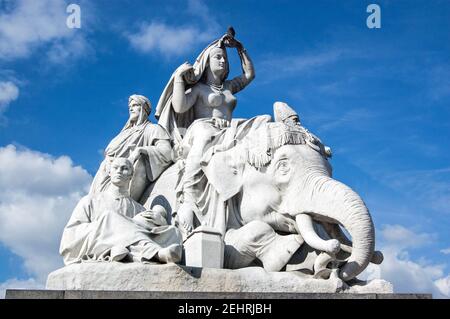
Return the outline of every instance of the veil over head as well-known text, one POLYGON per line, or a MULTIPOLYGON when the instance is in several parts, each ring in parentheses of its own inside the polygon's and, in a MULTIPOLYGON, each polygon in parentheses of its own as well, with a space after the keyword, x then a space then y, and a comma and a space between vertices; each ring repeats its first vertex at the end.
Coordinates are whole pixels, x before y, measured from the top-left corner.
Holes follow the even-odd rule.
MULTIPOLYGON (((172 101, 175 71, 163 91, 156 107, 155 116, 158 120, 158 124, 164 127, 169 133, 175 144, 179 144, 181 141, 187 129, 194 120, 195 120, 193 107, 184 113, 178 114, 173 110, 172 101)), ((223 40, 224 36, 208 45, 198 56, 193 66, 193 72, 186 74, 184 78, 186 85, 186 90, 191 88, 198 82, 199 82, 209 64, 209 56, 212 49, 219 47, 226 50, 223 40)), ((223 78, 226 79, 229 72, 229 66, 223 78)))
POLYGON ((132 100, 138 102, 141 106, 141 108, 138 119, 134 124, 131 123, 131 119, 129 119, 123 128, 122 131, 127 129, 133 126, 139 126, 148 122, 148 116, 150 115, 151 109, 151 103, 148 98, 142 95, 141 95, 134 94, 129 97, 128 104, 129 106, 132 100))

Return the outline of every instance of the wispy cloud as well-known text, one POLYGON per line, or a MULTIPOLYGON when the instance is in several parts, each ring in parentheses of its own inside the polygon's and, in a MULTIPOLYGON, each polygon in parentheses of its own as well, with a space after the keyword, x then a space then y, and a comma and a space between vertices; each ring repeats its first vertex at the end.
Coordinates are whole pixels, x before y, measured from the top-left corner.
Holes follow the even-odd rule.
POLYGON ((0 15, 0 59, 9 60, 28 57, 33 54, 34 50, 48 44, 47 51, 51 62, 61 62, 63 57, 71 57, 84 55, 89 47, 83 35, 80 35, 80 31, 73 29, 69 29, 66 25, 67 14, 66 9, 67 3, 63 0, 48 0, 36 1, 18 0, 11 5, 11 10, 6 11, 0 15))
POLYGON ((198 18, 202 22, 202 26, 193 24, 169 24, 156 19, 151 21, 142 22, 136 32, 125 32, 125 35, 133 48, 142 53, 159 53, 160 55, 168 57, 181 55, 190 51, 199 43, 212 40, 216 35, 218 25, 214 17, 205 3, 199 0, 190 0, 188 4, 187 12, 191 15, 198 18))
POLYGON ((16 100, 19 96, 19 88, 13 82, 9 81, 4 81, 6 82, 0 82, 0 117, 5 110, 6 110, 10 103, 16 100))
POLYGON ((442 63, 433 67, 427 72, 429 79, 430 86, 429 87, 430 96, 434 101, 443 99, 444 98, 450 97, 450 76, 449 78, 450 70, 450 64, 446 64, 442 63))
POLYGON ((330 113, 323 115, 319 115, 313 116, 312 120, 321 123, 318 127, 320 132, 326 132, 343 128, 347 130, 364 130, 368 129, 376 118, 379 117, 375 111, 365 108, 354 108, 347 111, 339 115, 338 112, 330 113))
POLYGON ((0 299, 2 299, 5 297, 5 293, 7 289, 42 289, 45 287, 45 283, 36 281, 34 278, 30 278, 25 280, 21 280, 16 278, 12 278, 2 283, 0 283, 0 299))
POLYGON ((151 22, 150 24, 146 23, 142 24, 137 33, 127 35, 132 47, 140 52, 145 53, 157 52, 163 55, 168 55, 173 56, 182 54, 191 51, 197 42, 201 42, 211 38, 210 34, 202 32, 198 28, 190 26, 173 26, 158 22, 151 22))
POLYGON ((384 173, 379 175, 379 179, 383 180, 387 184, 396 189, 410 196, 428 203, 429 207, 440 213, 450 214, 450 168, 442 168, 440 169, 418 170, 411 170, 396 172, 388 174, 384 173))
POLYGON ((187 9, 188 11, 191 15, 199 18, 206 24, 207 28, 214 30, 218 29, 219 25, 214 14, 211 12, 205 1, 201 0, 188 0, 188 5, 187 9))
POLYGON ((446 255, 450 254, 450 247, 446 249, 442 249, 440 252, 446 255))
POLYGON ((398 248, 399 250, 403 249, 412 248, 416 248, 430 244, 437 240, 437 234, 425 233, 426 232, 419 233, 401 225, 384 225, 381 231, 382 238, 389 246, 398 248))
POLYGON ((342 49, 331 49, 329 50, 322 50, 315 52, 310 52, 298 55, 282 56, 271 54, 265 57, 259 64, 260 68, 261 77, 264 81, 264 83, 269 83, 279 79, 312 71, 316 71, 321 68, 336 62, 343 57, 349 55, 350 52, 342 49))

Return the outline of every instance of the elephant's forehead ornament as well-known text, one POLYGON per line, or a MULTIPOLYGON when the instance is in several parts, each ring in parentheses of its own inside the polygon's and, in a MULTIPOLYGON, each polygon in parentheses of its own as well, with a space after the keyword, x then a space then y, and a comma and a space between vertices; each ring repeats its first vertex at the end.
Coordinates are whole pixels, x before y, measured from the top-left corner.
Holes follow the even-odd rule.
MULTIPOLYGON (((247 153, 247 161, 253 166, 259 169, 269 164, 272 159, 273 154, 275 150, 284 145, 295 145, 306 144, 310 145, 313 144, 313 140, 307 130, 301 126, 292 126, 279 122, 272 122, 274 123, 269 123, 259 128, 249 135, 245 142, 247 153)), ((313 148, 320 151, 320 147, 313 147, 313 148)))

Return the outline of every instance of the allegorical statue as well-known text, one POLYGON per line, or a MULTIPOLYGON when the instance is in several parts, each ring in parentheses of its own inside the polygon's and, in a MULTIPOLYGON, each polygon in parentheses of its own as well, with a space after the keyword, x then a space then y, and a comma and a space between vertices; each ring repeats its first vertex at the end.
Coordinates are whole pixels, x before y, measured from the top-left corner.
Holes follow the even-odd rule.
POLYGON ((148 211, 140 204, 131 198, 129 194, 129 184, 133 175, 133 167, 131 161, 125 158, 115 158, 109 166, 109 175, 110 187, 101 192, 88 195, 82 198, 74 210, 70 219, 64 230, 60 247, 60 253, 63 257, 66 265, 86 260, 107 261, 127 261, 144 262, 154 260, 164 263, 181 261, 182 241, 181 234, 175 226, 167 225, 165 209, 160 206, 148 211))
POLYGON ((310 146, 317 149, 322 152, 325 157, 330 158, 332 157, 332 152, 330 147, 324 145, 320 139, 315 135, 313 134, 302 125, 298 113, 293 109, 286 103, 277 101, 273 105, 274 121, 283 123, 291 127, 295 127, 300 130, 305 134, 306 138, 306 142, 310 144, 310 146))
POLYGON ((242 125, 244 120, 232 121, 232 115, 237 103, 235 94, 244 89, 255 77, 254 67, 246 50, 243 46, 234 36, 234 31, 231 27, 226 34, 206 47, 197 58, 193 66, 188 63, 183 64, 174 72, 159 101, 155 116, 159 118, 159 123, 168 130, 174 140, 175 150, 180 157, 184 158, 184 167, 181 179, 177 189, 180 194, 180 206, 177 211, 179 224, 188 232, 192 230, 194 214, 202 220, 207 211, 211 212, 206 220, 201 221, 219 230, 225 230, 225 215, 220 213, 211 202, 211 196, 205 194, 207 183, 201 168, 202 158, 209 149, 210 155, 217 151, 223 151, 233 146, 235 141, 248 132, 248 128, 255 126, 253 122, 268 121, 265 117, 247 121, 247 125, 242 125), (243 74, 228 81, 229 67, 227 47, 237 49, 241 62, 243 74))
POLYGON ((143 192, 150 183, 158 178, 161 173, 172 163, 172 151, 169 134, 160 125, 151 123, 148 118, 151 112, 151 105, 149 100, 145 96, 139 95, 131 95, 128 102, 129 112, 129 118, 123 129, 109 144, 105 150, 105 158, 102 162, 91 186, 90 194, 94 194, 106 190, 109 186, 111 182, 108 172, 110 163, 117 157, 124 157, 129 159, 133 164, 135 172, 130 184, 130 194, 133 199, 137 201, 141 199, 143 192))

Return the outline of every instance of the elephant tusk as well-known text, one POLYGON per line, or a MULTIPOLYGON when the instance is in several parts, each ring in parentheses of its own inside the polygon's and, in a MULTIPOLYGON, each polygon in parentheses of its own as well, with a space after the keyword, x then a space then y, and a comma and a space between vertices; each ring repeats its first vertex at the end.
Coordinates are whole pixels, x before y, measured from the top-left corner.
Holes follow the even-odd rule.
MULTIPOLYGON (((376 264, 381 264, 384 259, 384 257, 381 251, 374 251, 374 252, 370 261, 371 263, 376 264)), ((351 254, 352 252, 352 247, 341 243, 340 248, 341 246, 341 250, 347 253, 351 254)))

